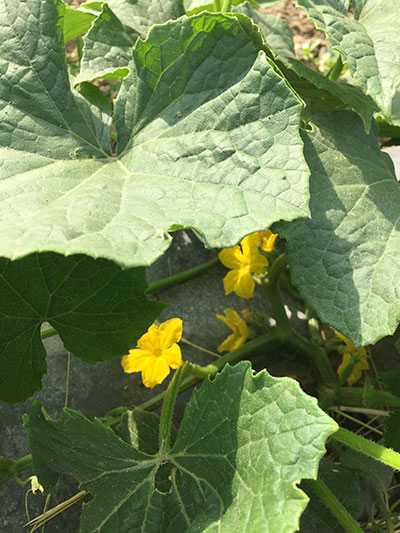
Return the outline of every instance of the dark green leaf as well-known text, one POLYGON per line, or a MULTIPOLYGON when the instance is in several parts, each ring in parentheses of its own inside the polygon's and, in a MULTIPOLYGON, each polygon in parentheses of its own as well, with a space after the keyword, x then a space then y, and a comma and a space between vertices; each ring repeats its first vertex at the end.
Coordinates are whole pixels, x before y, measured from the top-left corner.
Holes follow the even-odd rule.
POLYGON ((383 492, 389 487, 392 481, 394 471, 390 467, 354 450, 348 449, 340 455, 340 460, 343 466, 354 471, 357 476, 362 495, 361 502, 361 517, 368 519, 370 516, 372 507, 376 501, 377 496, 383 492))
POLYGON ((296 382, 288 378, 273 378, 264 371, 253 377, 249 363, 244 362, 232 367, 228 365, 212 382, 207 381, 194 393, 187 407, 173 448, 168 455, 147 455, 136 450, 121 440, 109 429, 96 420, 92 423, 76 412, 66 408, 61 419, 52 421, 36 401, 32 409, 30 419, 25 421, 30 437, 35 472, 46 489, 50 490, 61 472, 70 473, 81 482, 81 487, 93 495, 94 499, 82 509, 81 533, 98 532, 122 533, 135 531, 164 533, 183 532, 282 531, 297 531, 300 515, 306 504, 307 498, 295 485, 303 478, 315 478, 326 439, 337 427, 333 420, 317 407, 316 400, 303 393, 296 382), (167 463, 172 467, 170 477, 172 485, 168 493, 155 491, 155 480, 160 466, 167 463))
POLYGON ((383 384, 386 390, 396 396, 400 397, 400 364, 393 369, 389 371, 382 371, 378 373, 378 378, 383 384))
MULTIPOLYGON (((331 491, 352 515, 355 519, 359 519, 361 504, 361 496, 359 484, 355 475, 349 470, 324 458, 320 462, 318 475, 331 491)), ((310 500, 305 511, 302 515, 300 523, 300 533, 340 533, 345 531, 337 520, 319 498, 312 490, 308 490, 306 485, 300 487, 305 491, 310 498, 310 500)))
POLYGON ((0 328, 2 332, 0 347, 0 399, 13 403, 25 400, 41 387, 42 376, 46 371, 45 351, 40 336, 40 327, 43 322, 49 322, 58 332, 67 350, 89 363, 110 359, 126 354, 135 345, 137 340, 163 309, 164 305, 158 302, 149 300, 143 295, 147 286, 144 268, 122 270, 115 264, 103 259, 94 259, 83 256, 64 257, 53 253, 32 254, 15 262, 0 258, 0 328))
POLYGON ((330 80, 324 76, 309 68, 300 61, 289 57, 279 57, 275 60, 292 86, 307 104, 307 110, 309 114, 313 114, 328 110, 334 110, 347 109, 352 110, 359 114, 363 120, 365 129, 367 133, 369 132, 373 115, 378 109, 373 100, 362 92, 360 88, 344 82, 330 80))
POLYGON ((393 449, 398 452, 400 452, 400 411, 394 411, 384 420, 384 424, 385 428, 384 437, 385 445, 393 449))
MULTIPOLYGON (((126 442, 135 448, 143 452, 150 454, 156 454, 158 450, 159 438, 158 440, 160 418, 157 414, 137 408, 135 409, 126 411, 121 417, 121 421, 115 429, 118 435, 126 442)), ((174 442, 176 435, 176 428, 171 424, 171 442, 174 442)))

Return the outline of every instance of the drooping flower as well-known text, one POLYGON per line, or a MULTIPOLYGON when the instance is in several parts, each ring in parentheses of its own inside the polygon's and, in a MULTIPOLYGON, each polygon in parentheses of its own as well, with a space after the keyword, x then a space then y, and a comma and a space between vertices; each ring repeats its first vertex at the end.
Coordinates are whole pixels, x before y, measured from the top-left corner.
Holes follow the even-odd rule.
POLYGON ((347 379, 348 385, 351 385, 358 381, 361 378, 363 370, 368 370, 370 367, 367 358, 367 352, 365 348, 357 350, 352 342, 347 338, 338 332, 337 331, 337 336, 344 342, 347 350, 343 354, 343 359, 340 365, 337 370, 339 377, 341 377, 346 367, 353 362, 355 358, 358 355, 357 361, 354 365, 351 375, 347 379))
POLYGON ((122 357, 121 363, 125 373, 142 372, 142 379, 145 386, 151 388, 160 383, 167 377, 170 372, 170 367, 175 369, 183 364, 181 350, 177 343, 180 341, 182 334, 182 320, 178 318, 173 318, 163 323, 159 326, 153 324, 143 336, 138 340, 136 348, 129 351, 129 354, 122 357))
POLYGON ((35 493, 39 490, 42 494, 44 491, 44 489, 42 485, 40 484, 36 475, 32 475, 27 479, 31 481, 31 490, 33 494, 37 494, 35 493))
POLYGON ((218 314, 217 313, 216 317, 227 325, 233 332, 233 333, 224 340, 217 348, 219 352, 226 351, 230 351, 238 348, 244 344, 247 339, 250 335, 250 331, 244 319, 239 316, 237 312, 227 307, 224 312, 226 316, 218 314))
POLYGON ((224 277, 223 283, 226 295, 233 291, 239 296, 243 298, 251 298, 253 295, 255 284, 252 274, 260 274, 265 267, 269 265, 266 257, 259 253, 260 237, 257 232, 244 238, 239 245, 232 248, 223 249, 218 255, 220 262, 232 270, 224 277))
POLYGON ((276 239, 278 238, 278 234, 274 233, 270 230, 268 228, 268 230, 261 232, 259 232, 261 243, 260 248, 261 246, 261 250, 265 252, 270 253, 274 251, 275 243, 276 239))

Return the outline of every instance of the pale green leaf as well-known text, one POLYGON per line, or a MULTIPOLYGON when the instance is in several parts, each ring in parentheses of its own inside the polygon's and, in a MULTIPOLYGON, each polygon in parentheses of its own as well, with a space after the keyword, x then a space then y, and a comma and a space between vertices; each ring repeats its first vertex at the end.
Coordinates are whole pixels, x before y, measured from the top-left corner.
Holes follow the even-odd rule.
POLYGON ((395 93, 400 84, 400 34, 399 30, 400 4, 397 0, 357 0, 355 7, 355 18, 347 16, 349 0, 297 0, 297 5, 305 9, 308 15, 314 22, 317 28, 325 32, 332 47, 341 53, 353 76, 359 83, 362 90, 374 100, 382 111, 385 117, 390 120, 392 100, 395 93))
POLYGON ((180 19, 152 29, 146 41, 139 40, 134 50, 135 67, 124 82, 121 94, 116 103, 116 124, 120 155, 111 155, 106 135, 108 115, 101 115, 70 90, 57 9, 47 1, 23 0, 9 4, 1 3, 0 29, 1 67, 3 75, 0 79, 0 149, 2 160, 0 190, 0 255, 14 259, 38 251, 54 251, 63 254, 84 253, 93 257, 105 257, 127 267, 151 263, 170 245, 166 231, 174 227, 194 227, 204 236, 208 247, 234 246, 245 234, 265 228, 278 219, 290 220, 308 214, 308 172, 299 131, 301 104, 282 78, 254 43, 251 22, 243 16, 243 25, 234 17, 206 14, 180 19), (25 20, 35 20, 29 27, 29 46, 25 46, 25 20))
POLYGON ((1 337, 0 346, 0 399, 12 403, 25 400, 41 387, 41 381, 46 369, 45 350, 41 340, 40 331, 43 322, 48 322, 57 330, 66 348, 76 356, 90 363, 114 358, 128 353, 142 334, 153 322, 164 307, 161 303, 149 300, 143 295, 146 288, 145 273, 143 268, 123 270, 109 261, 81 256, 65 257, 50 253, 32 255, 16 261, 0 258, 0 299, 1 303, 0 322, 1 337))
POLYGON ((66 4, 64 14, 64 40, 67 41, 84 33, 88 31, 92 23, 96 19, 96 14, 86 9, 76 9, 66 4))
POLYGON ((310 168, 311 218, 282 224, 278 229, 287 238, 288 252, 293 280, 307 301, 317 312, 321 320, 336 328, 355 343, 357 347, 374 343, 381 337, 393 333, 400 319, 400 220, 399 216, 400 192, 390 157, 379 150, 376 127, 367 136, 359 117, 349 112, 323 113, 312 118, 312 132, 304 133, 305 155, 310 168))
POLYGON ((290 28, 286 21, 280 17, 264 14, 254 9, 248 1, 236 7, 234 11, 244 14, 250 18, 260 27, 261 31, 264 36, 269 47, 273 49, 275 53, 289 57, 295 57, 294 45, 293 40, 293 36, 290 28))
POLYGON ((83 39, 84 44, 83 49, 80 72, 73 82, 76 84, 88 80, 98 78, 115 79, 124 78, 128 73, 128 65, 131 59, 132 53, 132 48, 138 37, 138 33, 128 26, 122 24, 105 2, 101 12, 94 22, 90 31, 83 39))
POLYGON ((132 57, 132 47, 139 36, 144 39, 151 27, 155 24, 161 24, 169 20, 177 18, 184 14, 182 0, 130 0, 109 0, 103 3, 102 10, 89 32, 84 38, 83 56, 81 63, 81 70, 74 83, 98 78, 115 79, 126 77, 128 71, 127 67, 132 57))
POLYGON ((121 440, 109 429, 96 420, 92 423, 74 411, 65 409, 61 419, 52 421, 37 402, 33 406, 30 418, 24 422, 29 432, 35 472, 46 489, 50 490, 60 473, 69 473, 80 481, 82 489, 91 493, 94 499, 84 506, 81 517, 81 533, 98 532, 122 533, 140 530, 144 533, 203 532, 221 532, 296 531, 308 498, 296 486, 302 478, 315 478, 326 440, 337 428, 335 422, 318 407, 315 399, 305 395, 294 380, 287 378, 273 378, 265 370, 254 377, 249 363, 244 362, 232 367, 228 366, 212 381, 207 381, 193 395, 186 408, 183 420, 171 453, 160 455, 148 455, 138 451, 121 440), (155 480, 161 465, 170 464, 170 491, 161 493, 155 489, 155 480))

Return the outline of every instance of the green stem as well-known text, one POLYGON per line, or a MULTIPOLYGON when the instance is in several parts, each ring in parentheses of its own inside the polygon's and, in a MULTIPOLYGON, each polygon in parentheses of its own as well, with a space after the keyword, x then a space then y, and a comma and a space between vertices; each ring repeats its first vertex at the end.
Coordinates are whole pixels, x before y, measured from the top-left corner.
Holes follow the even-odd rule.
POLYGON ((316 494, 344 528, 347 533, 363 533, 357 522, 340 502, 323 481, 319 478, 316 480, 303 480, 304 484, 316 494))
POLYGON ((327 78, 331 80, 336 81, 339 77, 340 76, 343 69, 343 64, 342 59, 340 53, 338 57, 338 58, 333 66, 332 66, 327 75, 327 78))
POLYGON ((350 447, 355 450, 381 462, 395 469, 400 470, 400 453, 394 451, 366 438, 340 427, 338 431, 332 435, 332 438, 350 447))
MULTIPOLYGON (((183 282, 198 276, 204 272, 217 265, 220 263, 218 256, 217 256, 207 262, 182 272, 162 279, 149 284, 145 292, 147 294, 165 289, 183 282)), ((44 339, 58 334, 55 328, 49 328, 41 331, 41 338, 44 339)))
POLYGON ((272 310, 276 321, 277 327, 284 328, 289 328, 289 320, 286 313, 278 284, 280 275, 282 271, 287 265, 287 257, 282 253, 272 264, 270 270, 269 268, 268 276, 262 283, 262 284, 266 291, 271 304, 272 310))
POLYGON ((285 287, 285 288, 292 297, 294 299, 298 302, 304 305, 304 300, 301 295, 299 291, 295 288, 291 282, 288 272, 286 270, 281 273, 281 279, 285 287))
POLYGON ((342 405, 354 407, 363 406, 373 408, 384 406, 396 407, 400 407, 400 398, 388 392, 376 389, 370 390, 368 392, 368 397, 365 399, 365 392, 363 388, 355 387, 342 387, 339 391, 334 393, 332 399, 332 405, 342 405))
POLYGON ((307 324, 311 342, 314 344, 321 345, 321 337, 319 323, 317 316, 313 310, 308 306, 306 306, 306 312, 307 324))
POLYGON ((188 362, 186 362, 178 368, 169 385, 165 392, 160 419, 159 432, 159 450, 161 455, 170 451, 170 441, 172 417, 175 403, 181 380, 188 366, 188 362))
POLYGON ((221 4, 220 0, 214 0, 214 6, 215 12, 221 12, 221 4))
POLYGON ((316 381, 319 385, 331 387, 336 386, 337 381, 336 376, 329 359, 324 349, 313 344, 305 338, 294 329, 286 330, 286 336, 285 343, 299 353, 304 356, 311 367, 315 376, 316 381))
MULTIPOLYGON (((199 382, 209 376, 213 376, 228 363, 233 363, 242 359, 258 354, 263 351, 275 349, 282 345, 283 341, 282 335, 279 331, 274 329, 263 335, 255 339, 248 342, 241 347, 222 356, 211 364, 204 367, 191 364, 190 368, 193 374, 182 380, 179 389, 179 394, 191 388, 199 382)), ((154 410, 162 404, 165 394, 165 390, 136 407, 146 410, 154 410)), ((101 419, 103 423, 111 427, 118 425, 121 415, 129 408, 119 408, 107 414, 107 417, 101 419), (118 411, 118 416, 111 418, 109 415, 118 411)))
POLYGON ((224 0, 224 2, 222 6, 222 11, 223 13, 230 12, 231 10, 232 0, 224 0))
POLYGON ((393 522, 391 518, 391 514, 385 503, 382 493, 378 493, 376 496, 376 500, 381 514, 382 519, 385 521, 387 533, 395 533, 395 530, 393 522))
POLYGON ((199 275, 205 271, 219 264, 220 262, 218 256, 214 257, 214 258, 207 262, 182 272, 162 279, 149 284, 147 290, 146 288, 145 294, 154 292, 165 289, 183 282, 187 280, 191 279, 199 275))

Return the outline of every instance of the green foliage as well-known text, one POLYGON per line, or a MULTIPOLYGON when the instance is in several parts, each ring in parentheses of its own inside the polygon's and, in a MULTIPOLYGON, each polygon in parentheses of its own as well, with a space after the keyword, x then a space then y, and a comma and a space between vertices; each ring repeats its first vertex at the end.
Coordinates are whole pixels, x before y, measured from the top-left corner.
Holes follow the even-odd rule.
POLYGON ((287 238, 289 259, 291 266, 293 279, 309 303, 317 312, 321 319, 334 326, 359 347, 376 342, 384 334, 393 333, 400 319, 400 301, 398 297, 400 273, 396 252, 400 249, 400 230, 397 207, 400 201, 400 191, 395 177, 392 160, 379 150, 375 126, 369 135, 365 134, 362 123, 357 116, 347 112, 315 115, 312 120, 312 131, 304 133, 305 155, 312 172, 310 180, 310 199, 311 218, 279 225, 278 230, 287 238))
MULTIPOLYGON (((359 484, 356 477, 351 470, 345 468, 327 459, 323 458, 320 463, 318 476, 323 480, 332 492, 350 512, 354 518, 358 519, 361 511, 361 493, 359 484)), ((300 532, 303 533, 334 533, 343 532, 344 530, 318 497, 303 483, 301 487, 311 499, 305 511, 302 515, 300 523, 300 532)))
MULTIPOLYGON (((364 388, 347 389, 337 378, 330 356, 339 344, 321 337, 317 316, 362 347, 394 332, 400 320, 400 266, 399 187, 390 158, 380 151, 377 134, 398 135, 400 110, 400 6, 397 0, 351 0, 330 0, 300 0, 296 2, 327 36, 338 61, 331 80, 296 60, 291 32, 283 20, 259 13, 257 1, 114 0, 89 2, 75 9, 60 0, 0 0, 0 399, 13 403, 24 400, 40 389, 47 360, 40 333, 43 322, 55 327, 66 349, 90 364, 127 354, 165 306, 146 297, 145 265, 153 263, 171 244, 170 231, 195 228, 208 248, 232 247, 247 235, 271 227, 283 237, 268 255, 270 266, 255 279, 266 289, 277 325, 265 327, 266 333, 204 367, 189 365, 191 374, 174 384, 182 390, 207 377, 205 383, 192 395, 178 431, 169 422, 139 408, 92 422, 68 408, 59 420, 52 420, 37 402, 25 423, 30 436, 34 470, 49 493, 62 473, 72 474, 94 498, 82 508, 81 531, 205 532, 226 531, 296 531, 308 499, 297 483, 316 478, 326 439, 337 430, 336 424, 291 378, 273 378, 265 371, 253 376, 249 363, 228 364, 278 347, 300 355, 311 369, 307 386, 325 408, 341 405, 372 407, 399 404, 398 371, 381 379, 392 394, 376 389, 372 378, 365 380, 364 388), (279 290, 279 279, 305 308, 311 340, 291 328, 279 290), (77 35, 84 48, 75 67, 68 70, 64 43, 77 35), (172 429, 172 450, 159 450, 158 441, 172 429), (351 76, 337 80, 344 64, 351 76), (99 77, 110 81, 106 92, 102 87, 99 77)), ((318 476, 337 505, 334 519, 310 490, 312 502, 303 518, 301 531, 340 531, 337 521, 359 531, 355 518, 364 517, 391 481, 393 470, 349 450, 338 454, 344 467, 324 461, 318 476)), ((345 444, 392 466, 400 465, 398 454, 346 431, 345 444)), ((0 483, 19 474, 32 460, 0 459, 0 483)), ((400 450, 397 411, 386 420, 385 444, 400 450)), ((162 394, 143 407, 159 406, 162 394)), ((243 262, 238 270, 250 276, 243 262)), ((277 2, 259 1, 263 7, 277 2)))
POLYGON ((350 0, 297 0, 297 5, 305 9, 308 15, 314 22, 317 28, 325 32, 333 48, 339 51, 348 65, 352 75, 356 78, 364 92, 374 100, 382 111, 385 117, 390 120, 391 114, 392 100, 398 87, 400 72, 400 37, 397 21, 398 4, 397 0, 355 0, 354 18, 346 17, 350 0))
POLYGON ((0 259, 0 291, 2 304, 0 358, 0 399, 13 403, 25 400, 41 387, 42 376, 46 371, 45 350, 40 337, 40 330, 42 322, 49 322, 58 332, 66 348, 82 359, 90 363, 102 361, 126 354, 142 333, 155 319, 164 307, 161 303, 148 300, 144 293, 147 287, 144 268, 121 270, 115 263, 102 259, 96 260, 86 256, 74 256, 64 257, 53 253, 31 254, 15 262, 4 258, 0 259))
POLYGON ((77 412, 66 408, 61 419, 53 422, 37 401, 34 405, 30 417, 25 423, 28 429, 34 458, 34 469, 46 491, 52 490, 59 473, 71 473, 94 498, 82 511, 81 532, 98 531, 154 531, 166 533, 170 531, 257 531, 267 523, 274 531, 294 531, 307 501, 305 495, 295 485, 303 478, 315 478, 319 459, 324 452, 324 444, 328 436, 336 430, 336 423, 317 407, 316 401, 302 392, 296 382, 288 378, 273 378, 264 371, 253 377, 249 363, 240 363, 233 367, 228 365, 212 382, 206 381, 198 391, 194 392, 188 404, 172 450, 168 455, 149 455, 125 443, 99 421, 90 422, 77 412), (171 466, 171 490, 165 494, 155 490, 155 479, 160 466, 167 461, 171 466), (282 505, 287 510, 282 515, 282 505))

